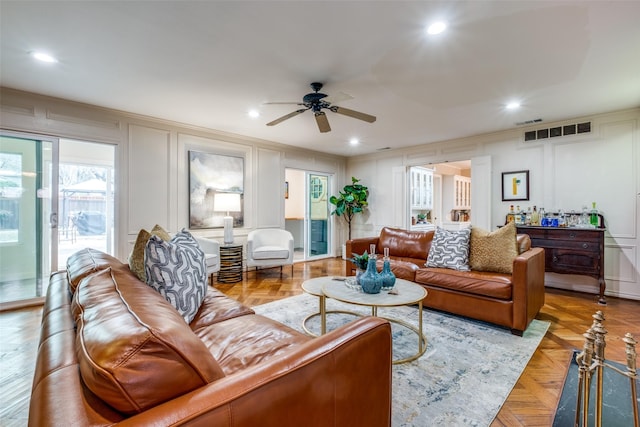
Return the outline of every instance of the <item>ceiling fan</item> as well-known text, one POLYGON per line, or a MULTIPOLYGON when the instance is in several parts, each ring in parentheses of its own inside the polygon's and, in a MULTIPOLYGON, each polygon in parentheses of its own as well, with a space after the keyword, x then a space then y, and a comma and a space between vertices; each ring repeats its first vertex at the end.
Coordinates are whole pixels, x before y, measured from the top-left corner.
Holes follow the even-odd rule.
MULTIPOLYGON (((267 123, 267 126, 273 126, 298 115, 308 110, 312 110, 314 114, 320 133, 330 132, 331 130, 327 117, 323 109, 371 123, 376 122, 376 117, 371 115, 334 105, 332 105, 331 99, 325 94, 318 92, 324 87, 322 83, 314 82, 309 84, 314 92, 304 95, 302 102, 269 102, 265 104, 290 104, 299 105, 304 107, 283 116, 271 122, 267 123)), ((345 99, 351 98, 347 94, 345 99)))

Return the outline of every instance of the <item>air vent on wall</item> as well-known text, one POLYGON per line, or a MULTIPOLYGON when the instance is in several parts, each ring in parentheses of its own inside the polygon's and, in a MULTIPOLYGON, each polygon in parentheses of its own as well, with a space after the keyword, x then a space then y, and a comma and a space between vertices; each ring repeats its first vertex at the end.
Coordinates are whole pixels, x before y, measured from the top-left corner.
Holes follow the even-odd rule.
POLYGON ((551 138, 554 138, 562 136, 566 136, 591 132, 591 122, 584 122, 582 123, 572 124, 528 131, 524 132, 524 141, 526 142, 551 138))

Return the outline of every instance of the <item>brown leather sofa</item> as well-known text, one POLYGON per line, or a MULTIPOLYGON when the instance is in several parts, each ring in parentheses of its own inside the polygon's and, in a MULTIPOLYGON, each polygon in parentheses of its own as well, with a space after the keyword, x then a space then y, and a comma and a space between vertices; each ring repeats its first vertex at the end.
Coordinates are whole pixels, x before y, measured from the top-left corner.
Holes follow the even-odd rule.
POLYGON ((265 317, 255 314, 253 310, 211 288, 194 319, 189 325, 162 296, 133 275, 127 265, 104 253, 86 249, 69 258, 67 270, 52 274, 44 307, 40 341, 30 403, 29 426, 177 426, 343 426, 350 425, 389 426, 391 410, 391 334, 389 322, 373 317, 362 318, 317 338, 312 338, 265 317))
MULTIPOLYGON (((416 282, 427 289, 428 294, 423 301, 423 306, 511 328, 512 333, 521 336, 544 304, 544 250, 540 248, 532 248, 529 236, 522 234, 517 235, 518 250, 519 254, 513 261, 513 274, 478 271, 459 271, 443 268, 429 268, 425 266, 434 231, 411 231, 385 227, 381 231, 379 236, 349 240, 346 244, 346 258, 350 259, 354 253, 359 254, 369 250, 371 244, 376 244, 376 253, 381 254, 385 248, 389 248, 392 270, 397 277, 416 282)), ((345 275, 355 275, 355 267, 351 261, 345 261, 345 275)), ((378 259, 378 268, 381 269, 382 261, 378 259)))

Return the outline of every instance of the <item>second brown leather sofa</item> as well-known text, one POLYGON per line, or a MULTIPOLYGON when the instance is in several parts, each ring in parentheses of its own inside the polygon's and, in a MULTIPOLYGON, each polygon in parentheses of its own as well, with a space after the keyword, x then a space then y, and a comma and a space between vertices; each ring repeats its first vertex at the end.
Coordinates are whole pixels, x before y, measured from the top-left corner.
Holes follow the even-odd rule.
MULTIPOLYGON (((350 259, 354 253, 359 254, 369 250, 371 244, 376 245, 376 253, 383 253, 384 248, 389 248, 392 270, 397 277, 416 282, 427 289, 428 295, 423 301, 424 306, 492 323, 510 328, 512 333, 521 336, 544 304, 544 250, 540 248, 532 248, 529 235, 517 235, 518 255, 513 262, 513 274, 479 271, 459 271, 450 269, 425 267, 432 240, 435 231, 411 231, 395 228, 383 227, 379 236, 349 240, 346 244, 346 258, 350 259)), ((345 261, 345 275, 355 275, 355 267, 351 261, 345 261)), ((379 270, 382 261, 378 260, 379 270)))

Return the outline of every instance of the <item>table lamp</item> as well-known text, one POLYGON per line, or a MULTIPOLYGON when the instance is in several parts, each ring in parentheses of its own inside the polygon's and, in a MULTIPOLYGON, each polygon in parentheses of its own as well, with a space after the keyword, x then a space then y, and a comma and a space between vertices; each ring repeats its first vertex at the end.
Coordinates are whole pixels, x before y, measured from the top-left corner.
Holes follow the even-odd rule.
POLYGON ((240 198, 240 194, 236 193, 216 193, 214 196, 214 211, 222 212, 226 212, 226 215, 223 220, 224 228, 224 244, 232 244, 234 239, 233 232, 233 217, 229 216, 229 212, 236 212, 241 210, 240 198))

